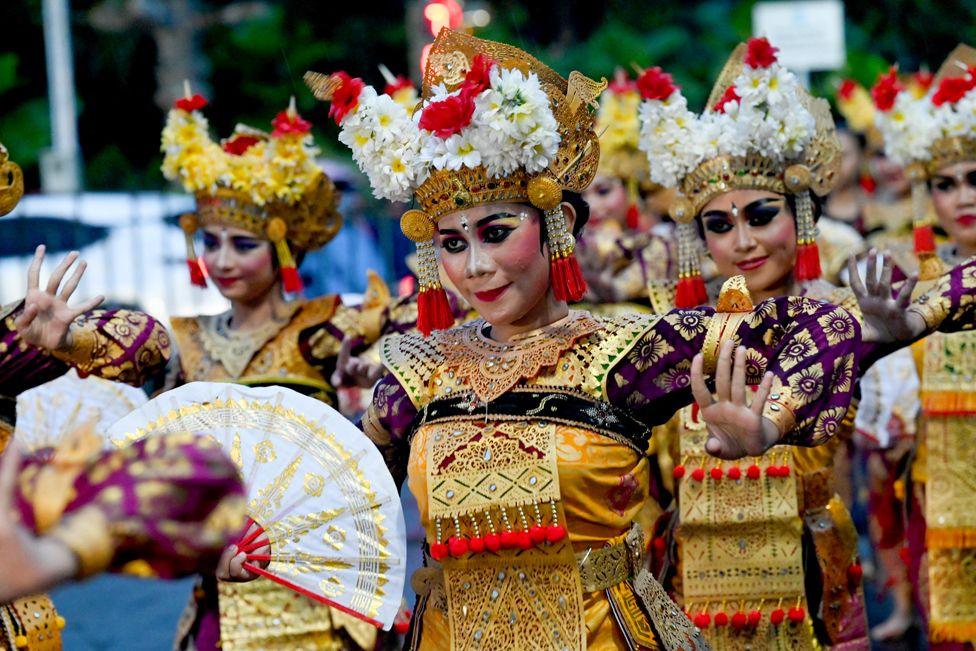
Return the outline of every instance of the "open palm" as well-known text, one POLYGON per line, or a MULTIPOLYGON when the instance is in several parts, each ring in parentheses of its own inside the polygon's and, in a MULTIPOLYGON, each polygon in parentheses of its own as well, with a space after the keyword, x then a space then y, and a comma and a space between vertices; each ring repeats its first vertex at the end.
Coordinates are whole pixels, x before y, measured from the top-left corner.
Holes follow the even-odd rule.
POLYGON ((892 289, 893 266, 889 255, 884 255, 880 278, 877 273, 877 252, 871 249, 867 258, 865 277, 862 279, 853 254, 848 261, 848 269, 850 286, 857 300, 862 314, 861 327, 863 340, 867 342, 887 343, 912 340, 924 331, 925 324, 920 315, 907 309, 917 280, 914 276, 906 280, 895 296, 892 289))
POLYGON ((758 388, 751 405, 746 404, 747 385, 745 379, 746 360, 744 346, 735 351, 733 364, 733 341, 724 341, 721 348, 716 370, 714 396, 706 386, 703 368, 703 355, 698 353, 693 360, 691 371, 691 384, 694 397, 699 406, 702 420, 706 423, 709 434, 705 449, 710 455, 724 459, 736 459, 748 456, 759 456, 779 439, 780 434, 774 423, 762 417, 763 408, 770 392, 773 375, 767 372, 758 388))
POLYGON ((98 296, 88 300, 76 307, 69 307, 68 301, 76 289, 85 271, 86 263, 82 260, 62 288, 61 284, 67 272, 78 258, 78 252, 70 252, 57 266, 44 288, 40 289, 40 272, 46 248, 42 245, 37 248, 28 270, 28 282, 23 311, 15 322, 15 326, 26 343, 49 350, 62 350, 70 347, 70 325, 80 315, 93 309, 103 302, 104 297, 98 296))

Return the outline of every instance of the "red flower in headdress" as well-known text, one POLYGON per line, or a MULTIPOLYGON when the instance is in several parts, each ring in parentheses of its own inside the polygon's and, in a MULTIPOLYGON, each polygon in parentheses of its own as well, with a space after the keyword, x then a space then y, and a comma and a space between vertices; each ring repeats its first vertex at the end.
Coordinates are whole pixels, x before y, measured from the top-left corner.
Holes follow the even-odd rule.
POLYGON ((427 130, 442 138, 446 138, 459 132, 471 122, 475 107, 473 97, 463 90, 459 93, 449 96, 444 99, 430 104, 423 109, 419 122, 420 128, 427 130))
POLYGON ((637 87, 643 99, 660 100, 667 100, 673 92, 677 90, 677 86, 673 83, 673 79, 671 75, 663 72, 660 67, 653 67, 645 70, 638 78, 636 82, 637 87))
POLYGON ((476 96, 490 86, 490 72, 495 63, 491 58, 483 54, 478 54, 474 58, 462 84, 462 94, 465 94, 472 98, 476 96))
POLYGON ((365 86, 364 82, 358 78, 352 78, 345 72, 341 71, 333 74, 333 77, 340 79, 340 84, 333 92, 329 113, 329 117, 332 117, 338 126, 347 114, 355 109, 358 104, 358 98, 362 90, 365 86))
POLYGON ((849 100, 857 87, 857 82, 850 79, 845 79, 841 84, 838 90, 838 98, 845 100, 849 100))
POLYGON ((970 90, 975 86, 972 77, 966 77, 951 77, 942 79, 931 100, 934 106, 941 106, 946 103, 954 104, 960 100, 970 90))
POLYGON ((778 52, 778 48, 772 46, 765 37, 750 38, 747 44, 747 52, 744 59, 745 64, 754 69, 764 68, 768 67, 777 61, 776 52, 778 52))
POLYGON ((727 103, 732 102, 738 103, 741 99, 736 92, 734 86, 729 85, 722 96, 714 106, 713 111, 720 113, 725 113, 725 107, 727 103))
POLYGON ((292 112, 289 110, 284 110, 279 112, 272 122, 273 129, 272 136, 276 137, 280 137, 287 134, 301 134, 308 133, 311 129, 311 123, 305 120, 296 112, 292 112))
POLYGON ((892 67, 887 74, 881 75, 878 81, 870 91, 876 107, 882 111, 887 111, 891 109, 898 94, 903 89, 898 81, 895 67, 892 67))
POLYGON ((259 141, 258 137, 243 134, 239 134, 231 137, 222 144, 222 147, 225 152, 238 156, 243 154, 248 149, 259 141))
POLYGON ((188 112, 190 112, 204 108, 209 103, 201 94, 195 94, 191 97, 184 97, 176 100, 174 103, 175 108, 188 112))

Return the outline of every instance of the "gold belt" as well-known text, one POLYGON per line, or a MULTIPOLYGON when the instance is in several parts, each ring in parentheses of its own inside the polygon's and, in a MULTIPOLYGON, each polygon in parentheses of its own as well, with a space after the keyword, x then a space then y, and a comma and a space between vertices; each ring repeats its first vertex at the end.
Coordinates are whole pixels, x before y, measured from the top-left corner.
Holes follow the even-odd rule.
MULTIPOLYGON (((634 578, 640 569, 643 561, 644 538, 642 529, 635 523, 624 536, 602 547, 591 548, 574 553, 579 567, 582 589, 584 593, 602 591, 634 578)), ((412 583, 413 590, 420 596, 428 596, 428 604, 442 610, 446 610, 446 600, 442 566, 425 551, 426 565, 413 574, 412 583)))

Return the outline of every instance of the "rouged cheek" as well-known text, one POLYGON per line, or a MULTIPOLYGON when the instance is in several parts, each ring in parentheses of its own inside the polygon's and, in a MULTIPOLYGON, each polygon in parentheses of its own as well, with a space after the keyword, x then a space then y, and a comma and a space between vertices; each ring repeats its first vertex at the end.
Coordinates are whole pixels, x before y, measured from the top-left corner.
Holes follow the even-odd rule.
MULTIPOLYGON (((527 228, 520 232, 513 232, 503 244, 495 249, 492 255, 498 267, 507 274, 514 270, 520 274, 530 270, 537 265, 548 267, 548 262, 540 245, 539 232, 538 228, 527 228)), ((512 276, 509 280, 517 280, 512 276)))

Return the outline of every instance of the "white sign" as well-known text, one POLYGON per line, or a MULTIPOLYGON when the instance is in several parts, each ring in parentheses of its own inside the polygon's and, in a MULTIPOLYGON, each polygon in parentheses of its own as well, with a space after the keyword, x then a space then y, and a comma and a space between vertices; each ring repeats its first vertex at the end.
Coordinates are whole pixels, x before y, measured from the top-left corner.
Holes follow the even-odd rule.
POLYGON ((841 0, 806 0, 802 1, 760 2, 754 5, 752 16, 754 35, 767 37, 772 45, 779 48, 778 58, 783 65, 795 71, 834 70, 843 67, 846 62, 846 54, 844 34, 844 9, 841 0))

